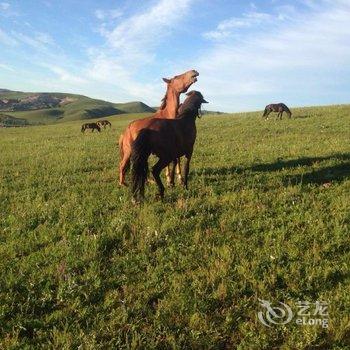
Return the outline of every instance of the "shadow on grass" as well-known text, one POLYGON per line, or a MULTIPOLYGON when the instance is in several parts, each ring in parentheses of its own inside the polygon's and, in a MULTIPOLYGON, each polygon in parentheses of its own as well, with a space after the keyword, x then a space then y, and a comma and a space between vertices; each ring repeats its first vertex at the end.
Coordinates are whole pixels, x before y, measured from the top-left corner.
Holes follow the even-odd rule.
POLYGON ((288 160, 278 159, 276 162, 270 163, 257 164, 250 167, 244 168, 232 166, 213 168, 204 168, 197 171, 197 175, 224 176, 252 172, 260 173, 269 172, 274 172, 286 169, 294 169, 299 167, 310 166, 324 161, 335 160, 341 162, 341 164, 330 166, 313 171, 298 175, 291 175, 284 177, 284 182, 286 185, 301 184, 321 184, 334 181, 342 181, 350 177, 350 153, 339 153, 333 155, 318 157, 305 157, 288 160))
POLYGON ((342 153, 340 154, 336 154, 328 156, 316 157, 305 157, 294 159, 288 160, 284 160, 281 158, 277 159, 277 161, 272 163, 266 163, 262 164, 254 165, 250 168, 247 168, 247 170, 251 170, 257 172, 265 172, 278 171, 283 169, 294 168, 305 166, 311 166, 317 163, 334 159, 341 161, 350 161, 350 153, 342 153))
POLYGON ((309 184, 315 184, 319 185, 324 184, 328 184, 334 181, 338 182, 345 180, 350 177, 350 162, 346 162, 338 165, 326 167, 321 169, 303 174, 290 176, 286 176, 283 180, 286 185, 309 184))
POLYGON ((306 119, 316 117, 322 117, 322 114, 318 114, 319 113, 315 114, 308 114, 294 115, 293 114, 292 119, 306 119))

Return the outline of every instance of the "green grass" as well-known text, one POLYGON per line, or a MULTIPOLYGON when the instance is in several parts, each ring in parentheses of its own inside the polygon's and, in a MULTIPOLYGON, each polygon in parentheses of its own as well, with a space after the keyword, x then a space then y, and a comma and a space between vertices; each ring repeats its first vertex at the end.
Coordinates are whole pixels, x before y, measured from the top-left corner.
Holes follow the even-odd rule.
POLYGON ((348 349, 350 345, 350 240, 349 231, 350 152, 349 137, 350 105, 295 109, 293 119, 263 121, 258 113, 203 117, 197 121, 198 135, 190 172, 190 188, 187 192, 179 186, 167 190, 164 202, 155 201, 155 185, 147 185, 146 202, 141 206, 132 205, 128 190, 117 185, 118 136, 134 115, 111 117, 113 128, 100 133, 80 133, 80 121, 53 125, 0 130, 0 326, 0 348, 9 349, 37 348, 72 349, 132 349, 136 348, 185 349, 348 349), (258 298, 288 304, 295 310, 296 301, 327 301, 329 306, 329 329, 318 326, 299 326, 294 323, 267 328, 258 321, 257 314, 261 309, 258 298))

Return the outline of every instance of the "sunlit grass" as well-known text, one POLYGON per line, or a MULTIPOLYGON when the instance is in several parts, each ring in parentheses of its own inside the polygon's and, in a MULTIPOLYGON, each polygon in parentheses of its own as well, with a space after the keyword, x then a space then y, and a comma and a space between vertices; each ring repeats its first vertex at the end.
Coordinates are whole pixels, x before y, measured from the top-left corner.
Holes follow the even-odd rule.
POLYGON ((128 190, 117 185, 118 137, 133 116, 111 117, 113 128, 97 133, 81 134, 79 122, 24 128, 0 129, 0 272, 0 343, 3 348, 70 348, 96 349, 117 348, 308 349, 344 349, 350 342, 349 336, 350 186, 349 105, 294 110, 293 119, 263 121, 258 113, 215 116, 205 116, 197 121, 198 136, 191 165, 189 190, 167 188, 164 203, 155 200, 156 187, 148 185, 143 206, 132 206, 128 190), (267 328, 258 321, 257 313, 260 309, 258 298, 295 305, 298 300, 329 302, 329 329, 291 324, 267 328))

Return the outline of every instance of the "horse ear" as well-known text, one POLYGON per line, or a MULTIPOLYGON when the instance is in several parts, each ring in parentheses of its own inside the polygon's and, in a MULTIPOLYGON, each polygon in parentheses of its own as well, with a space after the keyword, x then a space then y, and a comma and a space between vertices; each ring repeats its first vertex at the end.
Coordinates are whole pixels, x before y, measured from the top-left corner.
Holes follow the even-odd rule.
POLYGON ((164 82, 168 84, 169 82, 170 84, 171 80, 166 78, 162 78, 164 82))

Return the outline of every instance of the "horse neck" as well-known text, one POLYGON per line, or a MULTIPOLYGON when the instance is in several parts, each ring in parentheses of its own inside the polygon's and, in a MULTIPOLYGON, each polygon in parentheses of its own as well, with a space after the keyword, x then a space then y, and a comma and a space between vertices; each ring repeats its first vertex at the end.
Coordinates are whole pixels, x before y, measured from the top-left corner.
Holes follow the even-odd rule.
POLYGON ((178 119, 180 124, 185 128, 191 128, 195 127, 197 115, 198 115, 198 111, 193 110, 190 111, 186 111, 185 114, 178 119))
POLYGON ((174 119, 177 117, 177 113, 179 105, 179 99, 180 93, 175 90, 171 88, 167 88, 166 101, 166 105, 164 109, 162 109, 158 110, 157 115, 158 113, 157 117, 160 117, 168 119, 174 119))

